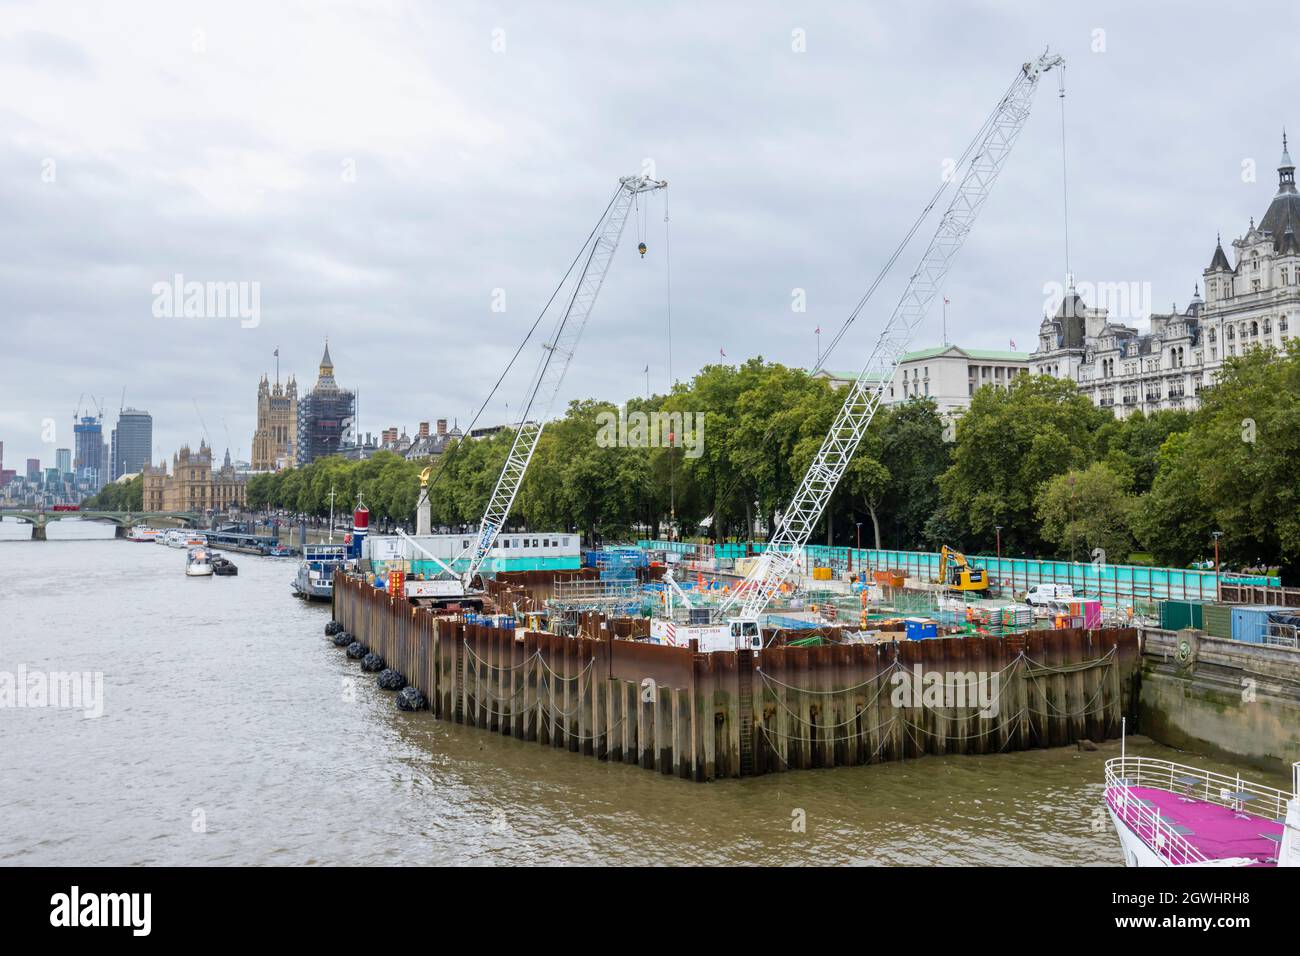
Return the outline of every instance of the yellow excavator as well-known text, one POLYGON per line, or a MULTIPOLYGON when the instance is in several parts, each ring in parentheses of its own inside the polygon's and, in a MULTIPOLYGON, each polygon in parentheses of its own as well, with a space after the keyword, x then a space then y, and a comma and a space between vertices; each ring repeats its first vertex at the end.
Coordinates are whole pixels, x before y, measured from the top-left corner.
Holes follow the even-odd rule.
POLYGON ((961 592, 986 590, 988 586, 986 570, 971 565, 965 555, 945 545, 941 548, 939 567, 939 577, 935 579, 935 583, 944 585, 947 589, 961 592))

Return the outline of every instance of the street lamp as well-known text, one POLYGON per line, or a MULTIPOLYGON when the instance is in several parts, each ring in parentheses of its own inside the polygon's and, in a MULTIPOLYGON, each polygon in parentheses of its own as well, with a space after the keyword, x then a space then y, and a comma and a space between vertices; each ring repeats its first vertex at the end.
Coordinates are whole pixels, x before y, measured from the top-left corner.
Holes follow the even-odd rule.
POLYGON ((1215 530, 1212 534, 1214 541, 1215 557, 1214 561, 1216 576, 1216 602, 1221 601, 1221 582, 1220 571, 1219 548, 1219 542, 1223 533, 1215 530))
MULTIPOLYGON (((1001 564, 1000 566, 1001 556, 1000 533, 1002 529, 1001 525, 995 525, 996 540, 997 566, 997 571, 1000 578, 1001 570, 1001 564)), ((999 590, 1000 588, 1000 581, 999 583, 999 590)))
POLYGON ((861 532, 862 522, 859 520, 856 524, 857 534, 856 532, 857 550, 861 551, 861 532))

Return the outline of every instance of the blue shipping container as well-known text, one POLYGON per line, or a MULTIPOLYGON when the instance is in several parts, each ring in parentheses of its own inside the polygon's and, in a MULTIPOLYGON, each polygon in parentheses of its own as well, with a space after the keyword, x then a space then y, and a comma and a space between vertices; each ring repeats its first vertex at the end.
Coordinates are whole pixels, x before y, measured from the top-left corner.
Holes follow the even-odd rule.
POLYGON ((1234 640, 1251 643, 1265 643, 1265 637, 1267 633, 1270 613, 1284 609, 1278 606, 1237 606, 1232 608, 1232 636, 1234 640))

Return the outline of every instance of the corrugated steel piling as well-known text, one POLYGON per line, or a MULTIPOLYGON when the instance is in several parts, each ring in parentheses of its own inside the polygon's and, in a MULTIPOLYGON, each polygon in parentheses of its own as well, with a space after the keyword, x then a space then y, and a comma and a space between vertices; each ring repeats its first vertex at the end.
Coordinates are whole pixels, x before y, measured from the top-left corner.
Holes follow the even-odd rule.
POLYGON ((434 716, 523 740, 696 781, 908 759, 927 753, 984 754, 1110 738, 1118 735, 1121 716, 1134 714, 1138 660, 1136 631, 1126 629, 1039 631, 1016 638, 973 637, 711 653, 617 638, 620 633, 638 633, 641 626, 584 614, 576 637, 466 624, 375 590, 359 579, 341 575, 335 581, 334 619, 423 693, 434 716))

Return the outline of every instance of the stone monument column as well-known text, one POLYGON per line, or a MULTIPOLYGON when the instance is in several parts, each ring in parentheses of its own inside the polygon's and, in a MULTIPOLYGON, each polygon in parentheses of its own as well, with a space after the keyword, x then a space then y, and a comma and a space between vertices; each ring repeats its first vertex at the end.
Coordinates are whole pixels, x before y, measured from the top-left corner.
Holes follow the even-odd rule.
POLYGON ((426 467, 421 474, 421 486, 416 511, 416 536, 426 536, 431 534, 431 507, 429 502, 427 486, 430 469, 426 467))

